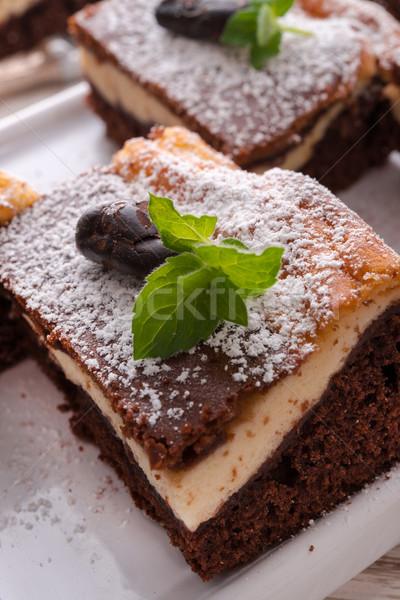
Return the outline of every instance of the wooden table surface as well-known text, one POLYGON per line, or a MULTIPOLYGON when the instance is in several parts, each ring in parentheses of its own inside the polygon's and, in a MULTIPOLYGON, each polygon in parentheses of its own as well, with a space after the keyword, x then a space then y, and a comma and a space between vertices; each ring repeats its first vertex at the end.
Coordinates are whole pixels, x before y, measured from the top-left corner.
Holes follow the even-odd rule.
MULTIPOLYGON (((354 579, 343 586, 326 600, 400 600, 400 546, 398 546, 354 579)), ((33 90, 18 97, 13 97, 5 99, 6 103, 1 102, 0 97, 0 119, 9 115, 14 111, 18 110, 53 93, 61 90, 56 86, 50 86, 40 90, 33 90)))
POLYGON ((400 546, 398 546, 366 570, 355 578, 343 586, 332 595, 328 600, 387 600, 400 599, 400 546))

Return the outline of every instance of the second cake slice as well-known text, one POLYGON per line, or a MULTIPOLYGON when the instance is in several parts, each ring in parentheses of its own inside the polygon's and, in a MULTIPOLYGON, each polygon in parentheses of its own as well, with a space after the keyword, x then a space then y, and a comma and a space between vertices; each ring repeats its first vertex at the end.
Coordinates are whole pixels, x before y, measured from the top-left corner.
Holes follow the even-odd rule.
POLYGON ((383 162, 390 151, 400 147, 400 24, 379 6, 366 0, 300 0, 284 18, 284 24, 310 32, 310 36, 285 34, 280 54, 272 59, 258 72, 250 65, 247 50, 228 47, 215 43, 188 39, 175 35, 158 25, 154 16, 158 0, 108 0, 76 14, 70 26, 80 48, 82 69, 92 87, 90 103, 106 122, 109 135, 120 142, 134 135, 146 134, 154 123, 164 125, 183 125, 197 132, 216 149, 228 155, 240 166, 259 172, 274 166, 302 171, 313 176, 331 189, 340 189, 354 182, 366 168, 383 162))

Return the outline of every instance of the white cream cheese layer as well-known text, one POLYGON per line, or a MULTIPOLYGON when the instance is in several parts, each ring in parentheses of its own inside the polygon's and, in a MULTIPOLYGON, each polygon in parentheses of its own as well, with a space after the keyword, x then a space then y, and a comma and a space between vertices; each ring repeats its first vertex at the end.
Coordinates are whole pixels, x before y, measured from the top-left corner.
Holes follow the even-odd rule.
POLYGON ((400 288, 378 296, 367 305, 363 305, 353 314, 345 314, 324 332, 318 350, 309 357, 298 372, 281 380, 265 393, 254 394, 246 400, 240 417, 232 422, 227 428, 228 440, 200 462, 186 470, 176 471, 163 470, 157 471, 151 469, 148 458, 142 447, 123 434, 123 420, 112 409, 108 400, 86 372, 65 352, 49 347, 49 351, 68 379, 85 390, 112 425, 118 437, 128 445, 135 459, 145 474, 149 482, 170 507, 178 519, 191 531, 195 531, 201 524, 214 516, 221 507, 234 493, 239 491, 273 454, 287 435, 305 415, 317 404, 327 387, 332 376, 343 367, 350 352, 356 345, 363 332, 390 304, 400 300, 400 288))
MULTIPOLYGON (((143 124, 156 123, 166 126, 185 126, 184 122, 175 114, 155 97, 121 71, 110 62, 98 60, 91 52, 81 48, 80 53, 81 66, 87 78, 110 106, 120 107, 128 114, 143 124)), ((315 146, 324 138, 327 131, 330 126, 344 109, 346 105, 344 102, 335 102, 316 122, 314 126, 304 137, 302 142, 282 156, 282 161, 278 166, 283 169, 294 170, 299 170, 312 158, 315 146)), ((400 88, 389 83, 385 90, 385 94, 392 103, 394 116, 400 121, 400 88)), ((271 163, 262 161, 249 170, 258 173, 262 173, 270 167, 271 163)), ((353 95, 356 96, 362 93, 368 83, 362 79, 355 88, 353 95)))
MULTIPOLYGON (((302 143, 286 153, 283 157, 281 162, 277 165, 283 169, 298 171, 311 160, 314 154, 314 147, 324 138, 327 131, 330 126, 344 109, 346 105, 342 102, 337 102, 318 120, 315 125, 303 139, 302 143)), ((391 82, 384 89, 384 94, 391 104, 394 118, 400 123, 400 88, 391 82)), ((266 162, 262 162, 249 169, 253 172, 261 174, 265 172, 271 166, 266 162)))
POLYGON ((82 70, 96 89, 111 106, 120 107, 129 115, 144 124, 156 123, 168 126, 186 126, 182 120, 159 101, 121 71, 119 71, 111 62, 100 61, 89 51, 80 48, 80 62, 82 70))
MULTIPOLYGON (((112 106, 122 108, 126 113, 142 123, 155 123, 167 126, 185 126, 184 122, 167 107, 156 98, 118 69, 111 62, 99 61, 90 51, 80 48, 80 60, 82 69, 88 79, 105 100, 112 106)), ((283 163, 278 165, 283 169, 298 170, 312 157, 314 147, 324 136, 330 125, 343 109, 344 104, 338 102, 320 118, 301 143, 283 157, 283 163)), ((264 163, 260 162, 251 170, 258 173, 262 173, 272 165, 268 162, 264 163)))
MULTIPOLYGON (((304 136, 303 141, 293 149, 289 151, 282 156, 282 162, 278 163, 279 168, 298 171, 313 157, 315 147, 324 137, 329 127, 344 109, 345 105, 343 102, 337 102, 322 116, 317 121, 315 125, 308 134, 304 136)), ((262 174, 271 166, 269 162, 261 162, 249 169, 253 172, 262 174)))
POLYGON ((5 22, 13 17, 20 16, 30 8, 43 0, 0 0, 0 25, 4 24, 5 22))

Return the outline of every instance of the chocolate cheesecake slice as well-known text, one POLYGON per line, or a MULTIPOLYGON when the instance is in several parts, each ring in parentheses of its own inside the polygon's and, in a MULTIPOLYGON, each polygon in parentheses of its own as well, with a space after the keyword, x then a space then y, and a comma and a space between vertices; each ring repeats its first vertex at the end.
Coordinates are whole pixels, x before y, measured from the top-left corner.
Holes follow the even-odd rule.
POLYGON ((67 20, 69 16, 93 0, 1 0, 0 5, 0 59, 17 52, 29 50, 47 37, 57 34, 65 33, 67 20))
POLYGON ((91 86, 90 105, 106 122, 108 134, 119 143, 134 135, 146 135, 154 123, 170 126, 183 125, 197 132, 216 149, 228 155, 240 166, 258 172, 277 166, 310 174, 332 189, 344 188, 356 180, 365 169, 383 162, 391 150, 400 147, 400 25, 380 7, 366 0, 299 0, 283 19, 284 24, 310 32, 311 36, 284 34, 280 55, 270 59, 261 71, 254 70, 249 62, 247 49, 237 49, 216 43, 184 38, 160 26, 154 18, 158 0, 108 0, 85 9, 72 18, 71 30, 80 48, 82 69, 91 86))
POLYGON ((137 505, 162 524, 191 567, 204 579, 253 559, 263 551, 283 541, 386 470, 400 458, 400 259, 362 220, 316 181, 299 173, 273 169, 261 176, 238 169, 232 161, 208 147, 197 135, 180 128, 154 129, 150 141, 140 138, 129 141, 107 168, 98 168, 57 188, 0 232, 0 280, 2 294, 11 296, 42 363, 64 384, 76 416, 76 432, 91 436, 101 448, 101 455, 114 466, 127 485, 137 505), (249 328, 223 323, 211 337, 189 351, 164 359, 133 360, 131 326, 133 304, 144 283, 88 261, 75 250, 75 226, 82 213, 93 205, 121 200, 135 204, 147 201, 148 193, 170 197, 181 213, 218 216, 217 238, 236 237, 254 251, 271 246, 284 246, 283 264, 278 281, 266 294, 249 302, 249 328))

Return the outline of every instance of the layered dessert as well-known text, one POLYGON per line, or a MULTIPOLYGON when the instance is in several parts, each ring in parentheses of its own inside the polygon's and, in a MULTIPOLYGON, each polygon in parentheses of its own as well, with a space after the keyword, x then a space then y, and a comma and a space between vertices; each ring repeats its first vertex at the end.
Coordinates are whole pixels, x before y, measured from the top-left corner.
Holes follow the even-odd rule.
MULTIPOLYGON (((38 200, 39 196, 32 188, 25 183, 16 179, 5 173, 0 171, 0 228, 6 225, 15 216, 33 204, 38 200)), ((4 296, 0 296, 0 371, 12 365, 23 356, 25 347, 23 334, 20 329, 16 320, 12 319, 12 303, 10 299, 4 296)))
POLYGON ((67 19, 72 13, 88 4, 92 0, 1 0, 0 5, 0 59, 17 52, 29 50, 48 36, 65 32, 67 19))
POLYGON ((231 160, 211 149, 195 134, 180 128, 154 129, 150 139, 131 139, 106 168, 98 168, 59 187, 0 231, 0 293, 11 297, 35 352, 50 373, 64 385, 75 413, 76 431, 92 437, 128 487, 137 505, 166 528, 172 543, 180 548, 187 562, 204 580, 244 563, 286 539, 391 467, 400 457, 400 259, 372 230, 324 187, 303 174, 273 168, 261 176, 238 169, 231 160), (88 208, 119 200, 137 205, 148 202, 148 193, 170 198, 182 213, 218 216, 215 240, 235 237, 255 252, 273 246, 285 248, 278 282, 263 295, 248 302, 249 327, 223 322, 209 338, 190 350, 162 359, 132 360, 132 306, 144 283, 86 260, 75 248, 76 222, 88 208))
POLYGON ((231 48, 218 43, 185 38, 161 27, 154 18, 158 0, 109 0, 89 7, 72 17, 71 30, 80 48, 82 70, 91 86, 90 104, 105 121, 109 135, 119 143, 134 135, 145 135, 154 123, 170 126, 183 125, 197 132, 216 149, 228 155, 240 166, 258 172, 277 166, 310 174, 332 189, 347 187, 368 167, 382 163, 391 150, 400 146, 400 25, 378 5, 364 0, 299 0, 282 20, 287 25, 307 31, 310 35, 284 34, 279 55, 270 59, 262 70, 256 70, 250 65, 247 48, 231 48))

